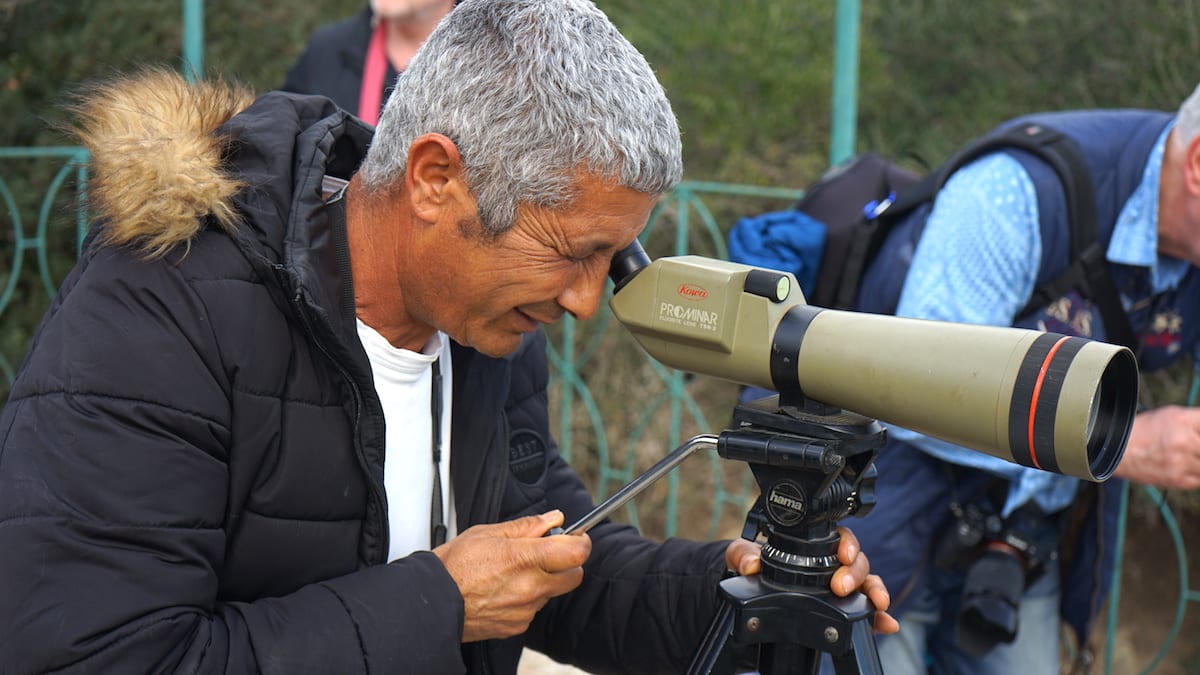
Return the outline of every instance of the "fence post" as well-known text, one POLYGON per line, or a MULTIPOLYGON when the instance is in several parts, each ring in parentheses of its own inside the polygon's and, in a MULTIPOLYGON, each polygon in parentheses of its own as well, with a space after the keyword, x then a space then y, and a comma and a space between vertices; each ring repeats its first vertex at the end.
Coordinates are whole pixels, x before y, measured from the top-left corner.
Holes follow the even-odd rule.
POLYGON ((833 79, 830 165, 834 165, 854 155, 855 139, 860 10, 860 0, 838 0, 836 9, 834 75, 833 79))
POLYGON ((204 0, 183 0, 183 40, 182 67, 183 73, 188 82, 193 82, 203 74, 204 19, 204 0))

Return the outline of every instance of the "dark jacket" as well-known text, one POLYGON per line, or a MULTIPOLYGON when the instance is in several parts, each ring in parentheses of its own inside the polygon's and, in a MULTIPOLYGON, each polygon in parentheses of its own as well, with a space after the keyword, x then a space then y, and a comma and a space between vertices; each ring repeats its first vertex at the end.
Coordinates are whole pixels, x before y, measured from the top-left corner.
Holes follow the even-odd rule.
MULTIPOLYGON (((345 234, 329 223, 319 188, 324 173, 348 178, 362 158, 372 130, 322 98, 272 93, 245 107, 240 101, 195 135, 202 149, 215 125, 227 140, 204 151, 224 153, 210 174, 179 147, 187 136, 176 127, 132 145, 92 138, 96 192, 106 210, 40 327, 0 422, 0 672, 514 673, 522 643, 597 671, 670 672, 682 670, 714 611, 724 544, 651 543, 625 527, 606 522, 591 531, 594 545, 581 588, 548 604, 522 639, 459 645, 464 608, 458 589, 435 555, 423 551, 386 565, 388 526, 383 480, 384 420, 367 359, 356 336, 345 234), (148 260, 105 236, 114 232, 173 236, 176 243, 162 259, 148 260), (226 199, 212 196, 231 175, 242 186, 226 199), (209 214, 195 227, 192 208, 209 214)), ((547 425, 545 339, 538 333, 507 358, 497 359, 453 346, 452 475, 459 530, 561 507, 570 523, 592 506, 583 484, 557 453, 547 425)), ((220 105, 194 102, 188 87, 175 77, 179 103, 155 107, 164 82, 128 84, 100 107, 106 115, 166 118, 220 105)))
MULTIPOLYGON (((356 15, 318 28, 313 34, 304 50, 290 68, 282 89, 290 92, 328 96, 340 107, 356 115, 358 111, 367 48, 372 35, 371 10, 367 8, 356 15)), ((398 72, 388 63, 381 102, 385 102, 393 88, 398 72)))

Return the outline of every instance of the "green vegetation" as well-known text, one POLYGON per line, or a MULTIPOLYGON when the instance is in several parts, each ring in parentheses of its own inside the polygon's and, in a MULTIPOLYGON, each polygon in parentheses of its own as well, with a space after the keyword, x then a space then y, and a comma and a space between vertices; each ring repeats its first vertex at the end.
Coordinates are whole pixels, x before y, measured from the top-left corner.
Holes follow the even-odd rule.
MULTIPOLYGON (((966 3, 947 0, 863 0, 858 146, 895 153, 914 153, 936 161, 957 144, 1009 116, 1038 109, 1101 106, 1173 107, 1195 84, 1195 75, 1185 66, 1196 53, 1200 8, 1195 2, 1097 0, 1087 4, 1034 0, 1011 3, 966 3)), ((707 2, 598 0, 654 66, 674 102, 684 131, 690 179, 801 186, 824 166, 827 151, 834 0, 711 0, 707 2)), ((44 145, 64 142, 46 123, 61 119, 67 93, 82 83, 146 63, 179 65, 182 42, 182 2, 73 0, 47 3, 30 0, 0 0, 0 111, 7 123, 0 130, 0 145, 44 145)), ((204 69, 242 80, 263 91, 277 85, 313 28, 359 10, 365 1, 240 3, 227 0, 206 0, 204 69)))

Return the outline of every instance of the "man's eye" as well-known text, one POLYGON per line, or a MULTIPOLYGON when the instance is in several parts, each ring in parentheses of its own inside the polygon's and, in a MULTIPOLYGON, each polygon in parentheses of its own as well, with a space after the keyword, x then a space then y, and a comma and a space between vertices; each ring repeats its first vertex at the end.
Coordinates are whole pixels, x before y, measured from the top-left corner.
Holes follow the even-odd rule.
POLYGON ((599 250, 584 254, 564 254, 564 257, 568 260, 574 263, 585 263, 595 259, 600 255, 599 250))

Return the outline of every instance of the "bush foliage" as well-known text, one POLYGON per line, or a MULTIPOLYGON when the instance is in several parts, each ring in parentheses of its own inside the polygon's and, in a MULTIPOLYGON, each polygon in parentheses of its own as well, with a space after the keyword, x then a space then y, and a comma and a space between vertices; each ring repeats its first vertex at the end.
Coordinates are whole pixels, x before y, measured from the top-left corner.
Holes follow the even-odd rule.
MULTIPOLYGON (((1200 7, 1194 2, 1099 0, 1087 4, 1034 0, 1005 3, 965 3, 952 0, 862 0, 858 147, 939 159, 959 143, 1010 116, 1041 109, 1104 106, 1172 108, 1193 88, 1197 77, 1186 66, 1200 45, 1200 7)), ((674 102, 685 136, 689 178, 798 187, 810 181, 827 159, 835 2, 830 0, 711 0, 707 2, 599 0, 599 4, 649 59, 674 102)), ((60 106, 80 84, 146 63, 181 66, 183 2, 79 0, 0 0, 0 111, 7 123, 0 128, 0 146, 61 144, 66 140, 46 123, 63 117, 60 106)), ((278 85, 313 28, 360 10, 365 0, 239 2, 204 1, 204 71, 241 79, 261 91, 278 85)))

